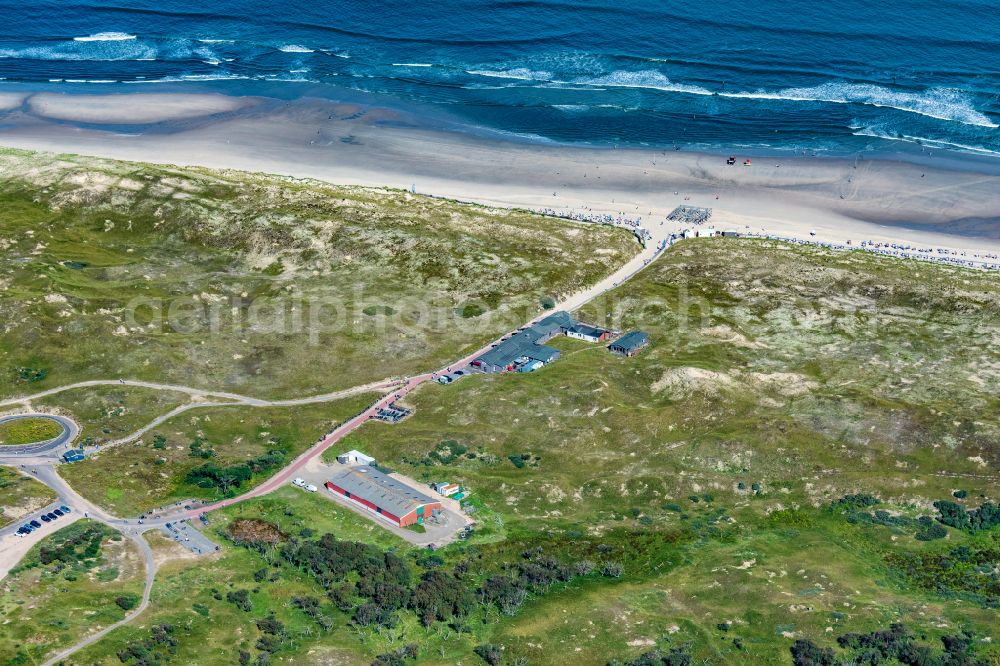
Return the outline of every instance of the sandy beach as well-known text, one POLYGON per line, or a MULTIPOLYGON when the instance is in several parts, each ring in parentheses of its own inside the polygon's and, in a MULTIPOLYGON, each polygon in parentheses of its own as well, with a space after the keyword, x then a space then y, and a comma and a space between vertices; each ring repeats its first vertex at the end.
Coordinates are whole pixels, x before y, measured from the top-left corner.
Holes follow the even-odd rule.
POLYGON ((20 93, 12 93, 0 92, 0 113, 16 109, 21 106, 27 95, 20 93))
POLYGON ((724 156, 670 150, 604 149, 542 145, 425 128, 404 113, 388 108, 306 99, 291 102, 260 98, 158 93, 78 96, 43 94, 28 96, 25 110, 17 100, 0 97, 0 108, 7 104, 0 133, 0 146, 84 154, 131 160, 267 172, 344 184, 414 189, 420 193, 504 206, 550 209, 562 214, 608 214, 642 220, 644 226, 677 231, 681 227, 662 219, 679 204, 713 207, 713 227, 839 243, 864 240, 902 243, 980 253, 1000 253, 1000 175, 864 157, 851 160, 800 156, 754 157, 748 167, 738 151, 736 165, 727 165, 724 156), (111 126, 157 122, 156 130, 124 135, 111 126))
MULTIPOLYGON (((28 103, 30 110, 39 117, 81 123, 106 124, 148 124, 192 118, 235 111, 253 104, 249 98, 237 97, 214 94, 128 94, 124 100, 121 95, 73 95, 53 93, 38 93, 30 96, 28 103)), ((0 109, 4 99, 0 96, 0 109)))

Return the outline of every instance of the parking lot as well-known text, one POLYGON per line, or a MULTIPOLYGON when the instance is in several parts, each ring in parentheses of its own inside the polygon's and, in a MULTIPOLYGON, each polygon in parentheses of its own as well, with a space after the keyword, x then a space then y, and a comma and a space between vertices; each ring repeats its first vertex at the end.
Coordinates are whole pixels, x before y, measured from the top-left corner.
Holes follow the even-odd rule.
POLYGON ((216 551, 219 547, 189 520, 175 523, 168 523, 160 528, 162 532, 182 546, 197 554, 204 554, 216 551))
MULTIPOLYGON (((59 500, 56 501, 39 510, 24 516, 0 530, 0 536, 12 535, 21 535, 42 530, 51 525, 57 530, 71 522, 70 518, 72 514, 71 510, 59 500)), ((53 530, 43 530, 47 533, 53 530)))

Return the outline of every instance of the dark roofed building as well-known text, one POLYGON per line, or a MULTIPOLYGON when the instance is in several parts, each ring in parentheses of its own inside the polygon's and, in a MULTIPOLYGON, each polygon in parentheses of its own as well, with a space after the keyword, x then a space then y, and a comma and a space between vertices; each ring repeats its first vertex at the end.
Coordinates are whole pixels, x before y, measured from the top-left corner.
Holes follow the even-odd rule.
POLYGON ((591 342, 602 342, 606 340, 610 337, 610 331, 581 323, 577 323, 565 330, 568 337, 584 340, 591 342))
POLYGON ((63 460, 67 463, 71 463, 81 461, 85 459, 85 453, 83 449, 74 449, 70 450, 63 454, 63 460))
POLYGON ((535 331, 538 335, 537 342, 541 344, 551 339, 557 335, 564 333, 575 324, 573 319, 566 311, 557 311, 539 320, 539 321, 526 329, 535 331))
POLYGON ((610 345, 608 349, 617 354, 630 357, 635 354, 649 343, 649 339, 646 333, 639 331, 633 331, 624 335, 610 345))
POLYGON ((572 317, 562 310, 548 315, 536 323, 514 334, 474 360, 472 364, 485 372, 503 372, 513 370, 531 360, 536 360, 547 364, 559 358, 559 350, 543 344, 557 335, 564 333, 566 329, 574 324, 572 317))
POLYGON ((400 527, 404 527, 416 523, 422 523, 424 519, 441 510, 441 502, 369 466, 349 468, 339 473, 325 484, 329 490, 350 500, 400 527))

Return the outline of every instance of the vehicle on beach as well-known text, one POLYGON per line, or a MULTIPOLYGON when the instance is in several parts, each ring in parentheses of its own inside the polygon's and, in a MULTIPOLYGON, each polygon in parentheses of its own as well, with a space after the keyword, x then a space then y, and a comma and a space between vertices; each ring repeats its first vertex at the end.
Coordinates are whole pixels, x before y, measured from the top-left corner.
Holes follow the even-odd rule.
POLYGON ((735 156, 731 156, 726 160, 727 165, 735 165, 736 161, 736 157, 735 156))

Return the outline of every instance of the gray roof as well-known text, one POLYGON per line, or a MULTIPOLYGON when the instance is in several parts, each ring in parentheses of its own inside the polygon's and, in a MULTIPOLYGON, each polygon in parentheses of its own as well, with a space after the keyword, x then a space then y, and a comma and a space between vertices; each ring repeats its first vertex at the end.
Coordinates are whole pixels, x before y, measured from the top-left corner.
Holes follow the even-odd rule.
POLYGON ((556 311, 543 318, 529 328, 529 330, 534 330, 541 336, 549 335, 560 332, 564 329, 572 327, 575 323, 572 317, 566 311, 556 311))
POLYGON ((598 337, 607 332, 606 329, 603 329, 581 323, 575 323, 569 330, 576 333, 589 336, 598 337))
POLYGON ((559 356, 559 350, 553 347, 545 345, 539 345, 535 344, 523 354, 528 358, 541 361, 546 363, 559 356))
POLYGON ((539 344, 538 339, 550 337, 554 333, 574 325, 572 317, 564 311, 558 311, 547 316, 535 324, 515 334, 480 356, 476 360, 491 366, 505 367, 514 363, 521 358, 529 358, 548 361, 560 352, 554 348, 539 344))
POLYGON ((419 506, 439 501, 371 467, 357 467, 342 471, 329 480, 355 497, 364 499, 398 517, 404 517, 419 506))
POLYGON ((629 350, 634 350, 646 344, 649 339, 646 333, 639 331, 633 331, 624 335, 609 346, 629 350))

